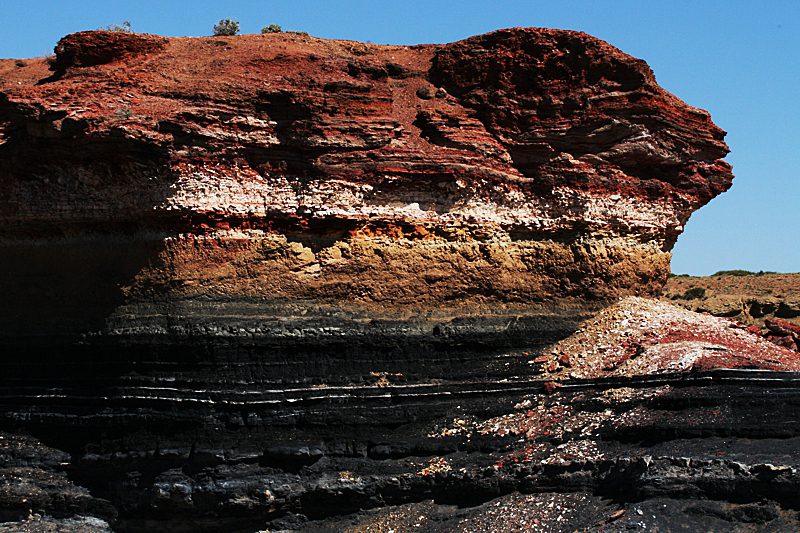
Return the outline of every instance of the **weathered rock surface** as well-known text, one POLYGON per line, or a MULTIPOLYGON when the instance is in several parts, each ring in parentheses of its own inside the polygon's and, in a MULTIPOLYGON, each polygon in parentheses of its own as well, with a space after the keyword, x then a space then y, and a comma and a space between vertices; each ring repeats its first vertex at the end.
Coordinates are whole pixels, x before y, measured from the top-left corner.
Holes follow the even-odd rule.
POLYGON ((282 35, 182 39, 88 31, 64 37, 56 48, 55 74, 36 85, 13 85, 30 67, 26 64, 8 72, 0 105, 0 219, 16 321, 4 320, 5 332, 49 305, 54 329, 91 328, 110 311, 97 302, 215 297, 346 303, 373 308, 464 306, 607 300, 627 294, 657 295, 669 272, 669 250, 692 212, 731 185, 722 133, 705 112, 688 106, 659 87, 647 65, 586 34, 553 30, 514 28, 447 45, 392 47, 282 35))
MULTIPOLYGON (((25 394, 20 387, 7 387, 3 425, 23 428, 68 449, 70 454, 35 445, 33 440, 2 434, 7 451, 0 466, 10 507, 35 495, 25 526, 57 523, 100 525, 109 519, 115 531, 244 531, 296 529, 303 531, 417 531, 572 531, 683 530, 740 531, 744 526, 759 531, 790 531, 800 526, 796 498, 800 476, 797 442, 800 430, 796 407, 800 380, 796 355, 731 321, 695 313, 655 301, 633 298, 604 311, 540 357, 530 356, 524 377, 426 385, 397 382, 398 376, 381 374, 372 384, 264 390, 254 381, 224 390, 225 382, 181 381, 165 366, 160 383, 134 371, 89 398, 54 389, 46 396, 11 397, 8 393, 25 394), (53 498, 53 479, 60 481, 56 490, 77 492, 78 498, 53 498), (567 356, 569 366, 549 370, 548 362, 567 356), (76 517, 39 518, 75 509, 76 517)), ((496 359, 513 360, 509 351, 496 359)))
MULTIPOLYGON (((84 434, 73 458, 55 465, 95 496, 113 502, 120 515, 112 523, 115 531, 245 531, 297 529, 304 531, 444 531, 613 531, 642 530, 681 531, 687 528, 715 531, 791 531, 799 526, 796 494, 800 484, 798 398, 799 374, 762 371, 718 370, 704 373, 681 373, 593 380, 564 380, 551 394, 543 394, 543 379, 482 388, 409 390, 401 386, 309 392, 261 429, 257 420, 232 420, 230 409, 220 402, 182 408, 183 427, 157 428, 157 410, 141 409, 150 419, 149 434, 107 416, 106 442, 84 434), (198 436, 188 420, 208 426, 204 436, 198 436)), ((52 514, 47 500, 39 499, 35 514, 52 514)), ((53 440, 34 418, 26 426, 53 440)), ((604 324, 605 329, 623 331, 622 320, 604 324)), ((261 417, 269 411, 252 404, 261 417)))
POLYGON ((99 517, 114 519, 118 513, 108 501, 92 497, 85 488, 74 485, 65 473, 70 463, 70 454, 47 447, 32 438, 0 432, 0 531, 59 531, 81 533, 106 532, 110 530, 107 522, 99 517))
MULTIPOLYGON (((655 375, 669 373, 701 372, 722 368, 754 369, 787 372, 800 372, 800 359, 791 347, 780 347, 763 338, 758 328, 748 328, 737 321, 693 312, 663 302, 634 298, 629 298, 602 311, 595 317, 585 322, 574 335, 556 344, 533 363, 554 379, 655 375)), ((779 321, 767 320, 772 336, 788 337, 792 341, 797 337, 798 327, 779 321)))
MULTIPOLYGON (((581 527, 627 523, 617 513, 644 496, 645 506, 668 501, 676 524, 698 496, 713 500, 696 513, 698 528, 716 520, 792 524, 797 465, 787 446, 767 446, 752 464, 727 463, 703 437, 730 438, 738 462, 752 452, 745 439, 796 439, 795 374, 725 374, 727 364, 672 367, 657 341, 626 355, 638 364, 660 353, 653 375, 577 375, 581 350, 555 355, 541 350, 573 333, 582 321, 621 296, 659 294, 669 272, 669 251, 692 212, 731 186, 723 133, 707 115, 660 89, 647 65, 586 34, 556 30, 513 28, 446 45, 384 46, 287 35, 168 39, 156 36, 84 32, 62 38, 49 72, 36 60, 0 63, 0 284, 5 306, 0 318, 0 429, 62 460, 3 464, 3 515, 24 530, 206 531, 344 527, 341 515, 371 510, 384 519, 397 509, 430 509, 445 522, 463 515, 449 505, 475 506, 463 528, 496 528, 486 502, 543 504, 552 492, 586 496, 552 496, 564 505, 582 505, 581 527), (706 407, 723 406, 732 395, 742 399, 718 418, 707 418, 706 407), (774 429, 757 418, 768 411, 781 413, 774 429), (765 398, 765 383, 786 393, 765 398)), ((771 344, 748 359, 760 369, 789 370, 787 350, 771 344)), ((347 523, 372 520, 362 513, 347 523)))

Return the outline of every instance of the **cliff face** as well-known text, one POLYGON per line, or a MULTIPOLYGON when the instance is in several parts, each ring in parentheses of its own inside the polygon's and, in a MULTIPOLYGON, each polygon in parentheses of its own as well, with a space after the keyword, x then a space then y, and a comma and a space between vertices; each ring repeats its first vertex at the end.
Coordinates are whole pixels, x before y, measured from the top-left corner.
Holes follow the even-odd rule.
MULTIPOLYGON (((382 46, 289 34, 202 38, 175 38, 87 31, 62 38, 53 60, 0 61, 0 343, 0 478, 12 480, 0 495, 0 521, 31 515, 25 527, 71 527, 78 531, 115 531, 249 531, 298 527, 304 522, 392 504, 433 509, 482 503, 514 491, 580 493, 602 528, 622 516, 609 502, 637 500, 641 488, 657 508, 668 497, 683 528, 685 497, 704 493, 738 503, 729 513, 747 513, 767 493, 783 506, 800 485, 793 462, 774 485, 758 485, 800 435, 793 409, 795 377, 762 376, 761 369, 796 370, 790 351, 728 332, 726 323, 687 319, 639 302, 601 316, 583 334, 543 352, 542 348, 573 334, 582 320, 621 295, 658 295, 669 273, 669 251, 692 212, 731 186, 723 133, 707 116, 659 88, 645 63, 581 32, 513 28, 446 45, 382 46), (747 468, 715 459, 715 449, 682 442, 706 435, 790 439, 747 468), (703 409, 727 402, 740 397, 731 412, 707 424, 703 409), (713 355, 760 372, 719 373, 713 355), (666 443, 658 454, 629 442, 653 437, 666 443), (759 387, 775 381, 788 393, 767 399, 759 387), (759 422, 775 411, 782 415, 775 430, 759 422), (710 325, 714 330, 696 337, 683 330, 710 325)), ((308 531, 338 531, 352 523, 343 524, 310 524, 308 531)), ((748 453, 749 440, 733 447, 738 455, 748 453)), ((776 503, 764 519, 784 512, 776 503)))
POLYGON ((144 35, 84 31, 61 39, 51 75, 36 85, 15 82, 36 65, 9 67, 0 104, 0 218, 4 243, 20 254, 47 240, 66 280, 88 270, 97 291, 116 294, 117 302, 214 295, 276 300, 435 307, 497 302, 523 305, 554 300, 603 301, 627 294, 657 295, 669 271, 669 250, 692 212, 731 185, 723 133, 703 111, 688 106, 659 87, 647 65, 586 34, 554 30, 512 28, 446 45, 384 46, 288 35, 169 39, 144 35))

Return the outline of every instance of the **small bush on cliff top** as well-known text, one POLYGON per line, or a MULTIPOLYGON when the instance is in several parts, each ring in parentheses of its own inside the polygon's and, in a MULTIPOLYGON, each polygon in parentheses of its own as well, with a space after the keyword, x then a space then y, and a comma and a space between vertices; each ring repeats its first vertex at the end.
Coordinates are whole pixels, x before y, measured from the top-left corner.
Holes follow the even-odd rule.
POLYGON ((131 28, 131 24, 129 21, 125 21, 121 24, 117 24, 108 26, 100 29, 106 31, 128 33, 132 33, 131 28))
POLYGON ((130 106, 126 105, 117 109, 114 114, 115 118, 119 120, 129 120, 133 114, 130 106))
POLYGON ((221 19, 218 24, 214 25, 214 36, 232 36, 238 33, 240 28, 239 24, 236 20, 232 19, 221 19))
POLYGON ((282 33, 282 29, 280 25, 274 24, 270 24, 270 25, 262 28, 261 31, 262 34, 271 33, 282 33))

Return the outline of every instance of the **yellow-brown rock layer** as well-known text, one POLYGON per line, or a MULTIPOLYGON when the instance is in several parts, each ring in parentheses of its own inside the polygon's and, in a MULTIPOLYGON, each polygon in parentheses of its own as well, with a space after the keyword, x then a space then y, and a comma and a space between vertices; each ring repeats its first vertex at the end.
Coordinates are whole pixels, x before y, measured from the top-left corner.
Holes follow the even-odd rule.
POLYGON ((337 241, 325 247, 284 237, 240 232, 235 236, 185 236, 168 239, 165 248, 126 288, 129 295, 143 297, 149 290, 173 290, 187 297, 205 293, 261 299, 310 300, 420 307, 501 303, 524 304, 547 302, 556 299, 582 299, 610 300, 620 295, 650 294, 660 289, 669 269, 669 254, 644 247, 621 238, 614 240, 592 238, 570 243, 547 241, 475 241, 453 242, 442 239, 409 240, 378 237, 337 241))

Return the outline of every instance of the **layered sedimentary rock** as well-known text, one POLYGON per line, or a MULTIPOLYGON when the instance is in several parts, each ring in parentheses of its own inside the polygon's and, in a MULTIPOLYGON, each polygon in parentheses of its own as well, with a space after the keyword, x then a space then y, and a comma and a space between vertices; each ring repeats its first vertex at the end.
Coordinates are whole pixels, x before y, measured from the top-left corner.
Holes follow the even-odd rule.
MULTIPOLYGON (((26 477, 53 480, 76 500, 52 506, 47 491, 35 493, 40 510, 63 522, 84 511, 99 519, 75 527, 173 531, 256 530, 258 524, 280 524, 429 498, 469 505, 519 489, 544 490, 523 473, 505 469, 495 478, 485 469, 511 452, 508 435, 459 433, 447 421, 505 416, 527 394, 553 389, 552 380, 569 379, 566 368, 542 371, 538 350, 571 334, 582 320, 619 296, 659 294, 669 272, 669 251, 692 212, 729 187, 732 177, 722 132, 707 115, 659 88, 647 64, 581 32, 513 28, 446 45, 382 46, 293 35, 175 38, 108 32, 83 32, 62 38, 52 61, 8 61, 0 64, 0 287, 4 300, 0 331, 5 349, 0 376, 0 430, 30 432, 65 460, 32 462, 26 477)), ((583 489, 601 486, 616 467, 592 462, 583 489)), ((13 454, 1 466, 14 477, 21 460, 13 454)), ((628 461, 624 448, 613 452, 614 461, 628 461)), ((28 489, 9 491, 9 502, 28 489)), ((18 501, 9 513, 25 512, 18 501)))
POLYGON ((0 218, 7 255, 36 254, 44 243, 70 283, 82 270, 97 290, 120 291, 116 299, 152 301, 154 294, 181 297, 212 295, 258 299, 436 307, 489 302, 521 304, 558 300, 606 300, 627 294, 656 295, 667 277, 670 249, 690 214, 731 184, 723 133, 703 111, 690 107, 659 87, 647 65, 586 34, 555 30, 517 29, 500 31, 447 45, 397 47, 279 35, 181 39, 103 32, 76 33, 60 40, 51 76, 35 86, 6 86, 0 108, 2 128, 0 218))
POLYGON ((186 400, 169 427, 161 426, 155 401, 116 413, 113 407, 81 417, 84 429, 105 418, 102 434, 52 435, 35 414, 18 422, 49 441, 74 447, 77 439, 85 444, 70 454, 42 445, 31 438, 0 433, 0 519, 22 518, 7 530, 106 531, 109 523, 114 531, 242 531, 367 532, 376 530, 502 532, 685 530, 782 532, 797 530, 800 465, 797 454, 800 425, 796 412, 800 379, 796 354, 744 329, 742 324, 632 297, 599 314, 542 360, 530 360, 528 379, 481 384, 409 386, 388 383, 375 387, 338 387, 294 391, 294 408, 279 407, 278 391, 249 391, 248 416, 237 418, 237 405, 220 397, 201 406, 186 400), (600 369, 590 376, 566 376, 588 370, 600 369), (559 369, 546 368, 556 354, 559 369))

